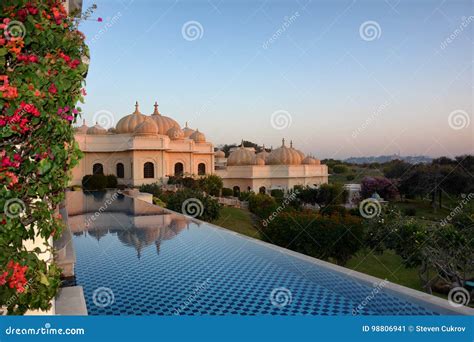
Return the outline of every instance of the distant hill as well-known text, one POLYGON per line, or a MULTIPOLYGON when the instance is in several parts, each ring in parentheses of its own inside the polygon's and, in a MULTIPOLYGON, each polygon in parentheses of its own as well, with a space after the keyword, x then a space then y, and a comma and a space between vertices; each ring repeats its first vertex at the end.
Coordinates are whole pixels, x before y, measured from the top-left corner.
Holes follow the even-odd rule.
POLYGON ((409 156, 389 155, 384 156, 380 156, 374 157, 376 156, 364 157, 351 157, 344 160, 345 162, 350 163, 356 164, 377 163, 383 163, 388 162, 394 160, 401 160, 412 164, 423 163, 430 163, 433 158, 425 156, 409 156))

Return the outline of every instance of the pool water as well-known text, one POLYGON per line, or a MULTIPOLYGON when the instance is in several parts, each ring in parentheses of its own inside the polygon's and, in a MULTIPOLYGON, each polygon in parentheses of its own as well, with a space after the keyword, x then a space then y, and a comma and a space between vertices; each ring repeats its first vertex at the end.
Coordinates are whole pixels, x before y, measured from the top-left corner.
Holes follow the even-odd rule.
POLYGON ((288 253, 226 230, 173 213, 142 201, 111 193, 97 193, 86 195, 80 192, 69 192, 67 196, 69 223, 72 232, 77 261, 75 267, 77 285, 83 286, 89 315, 354 315, 434 315, 438 314, 421 306, 377 289, 377 284, 371 286, 288 253))

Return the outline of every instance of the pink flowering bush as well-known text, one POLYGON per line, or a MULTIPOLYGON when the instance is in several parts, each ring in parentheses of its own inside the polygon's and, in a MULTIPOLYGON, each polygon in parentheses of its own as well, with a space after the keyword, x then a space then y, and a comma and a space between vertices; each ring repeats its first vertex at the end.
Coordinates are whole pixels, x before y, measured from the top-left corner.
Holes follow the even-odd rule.
POLYGON ((82 33, 78 31, 76 23, 68 16, 59 0, 2 0, 0 4, 0 220, 0 306, 7 306, 9 314, 23 314, 29 309, 48 309, 60 283, 60 271, 54 262, 47 262, 45 256, 53 252, 50 241, 60 235, 63 225, 61 217, 54 212, 64 197, 64 190, 68 183, 70 170, 76 164, 80 153, 75 143, 72 124, 81 111, 75 105, 82 100, 84 78, 87 72, 87 65, 82 62, 82 57, 89 55, 82 33), (33 250, 26 249, 25 243, 45 241, 44 245, 33 250))

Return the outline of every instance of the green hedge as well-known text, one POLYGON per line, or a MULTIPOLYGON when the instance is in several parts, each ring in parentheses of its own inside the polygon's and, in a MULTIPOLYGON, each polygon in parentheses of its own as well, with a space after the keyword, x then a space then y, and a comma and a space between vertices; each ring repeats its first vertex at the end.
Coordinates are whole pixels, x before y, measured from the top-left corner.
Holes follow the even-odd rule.
POLYGON ((224 197, 233 196, 233 190, 229 188, 222 188, 222 196, 224 197))
POLYGON ((219 218, 221 205, 216 200, 209 196, 204 195, 201 191, 189 189, 184 189, 168 195, 166 197, 167 208, 174 211, 182 213, 186 215, 195 217, 208 222, 219 218))
POLYGON ((249 210, 258 216, 263 219, 267 219, 277 208, 277 204, 276 200, 272 197, 268 195, 264 194, 251 194, 248 199, 249 203, 249 210))
POLYGON ((298 252, 324 260, 333 259, 340 265, 344 265, 362 246, 361 241, 364 241, 364 231, 360 219, 349 215, 343 216, 323 216, 312 213, 291 211, 293 212, 282 212, 269 222, 262 235, 266 241, 294 250, 298 252))

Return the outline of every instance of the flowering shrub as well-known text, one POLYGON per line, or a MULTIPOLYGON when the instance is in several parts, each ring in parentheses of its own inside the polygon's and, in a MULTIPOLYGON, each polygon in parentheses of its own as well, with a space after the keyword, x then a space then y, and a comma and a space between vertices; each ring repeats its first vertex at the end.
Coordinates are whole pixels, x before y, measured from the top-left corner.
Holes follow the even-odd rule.
POLYGON ((55 211, 64 196, 63 191, 69 181, 69 171, 77 162, 80 153, 74 140, 72 124, 79 114, 80 108, 75 107, 85 93, 82 88, 87 66, 81 59, 89 54, 82 33, 77 30, 77 24, 68 16, 59 0, 2 0, 0 4, 0 217, 1 224, 0 237, 0 306, 7 306, 9 314, 23 314, 29 309, 48 309, 60 283, 60 270, 46 257, 53 252, 51 241, 59 236, 63 225, 61 218, 55 211), (45 242, 33 250, 27 246, 34 242, 45 242))

